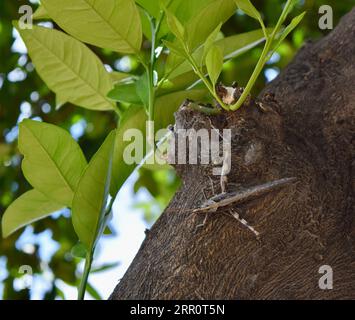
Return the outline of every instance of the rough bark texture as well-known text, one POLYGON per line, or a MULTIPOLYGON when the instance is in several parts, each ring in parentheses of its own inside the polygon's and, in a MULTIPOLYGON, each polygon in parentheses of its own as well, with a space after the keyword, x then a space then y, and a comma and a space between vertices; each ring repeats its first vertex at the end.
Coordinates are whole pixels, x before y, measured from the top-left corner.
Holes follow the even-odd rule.
MULTIPOLYGON (((229 176, 229 189, 251 186, 286 177, 296 177, 297 181, 288 187, 235 207, 245 219, 261 233, 260 240, 234 219, 223 214, 227 209, 212 214, 203 228, 195 228, 204 219, 204 215, 191 213, 189 209, 198 207, 204 199, 203 187, 209 197, 212 193, 209 175, 213 178, 215 188, 218 193, 218 179, 212 176, 211 167, 199 165, 176 166, 184 184, 169 206, 151 230, 129 269, 112 294, 111 299, 355 299, 355 228, 353 204, 354 171, 355 41, 355 9, 344 18, 336 29, 318 43, 307 43, 294 60, 278 78, 269 85, 260 96, 265 110, 252 106, 245 107, 234 113, 226 113, 210 119, 216 128, 231 128, 233 133, 232 171, 229 176), (334 290, 319 290, 318 281, 321 276, 318 272, 320 265, 331 265, 334 273, 334 290)), ((210 128, 211 121, 206 116, 182 107, 176 115, 176 128, 210 128)))

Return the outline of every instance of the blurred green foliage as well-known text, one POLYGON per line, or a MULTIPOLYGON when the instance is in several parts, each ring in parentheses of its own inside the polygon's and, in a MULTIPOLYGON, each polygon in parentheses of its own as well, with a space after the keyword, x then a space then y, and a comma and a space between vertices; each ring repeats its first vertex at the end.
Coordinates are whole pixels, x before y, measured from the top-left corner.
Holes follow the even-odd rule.
MULTIPOLYGON (((115 128, 117 119, 111 113, 90 111, 67 104, 57 111, 55 109, 55 98, 37 74, 26 53, 16 52, 15 34, 11 22, 19 18, 18 8, 22 5, 29 4, 36 9, 35 1, 15 0, 0 0, 0 216, 12 201, 30 188, 20 170, 21 158, 17 148, 17 125, 22 119, 39 117, 45 121, 58 125, 72 133, 78 140, 87 158, 91 157, 110 130, 115 128)), ((57 245, 53 255, 48 257, 47 262, 41 253, 41 243, 35 243, 31 248, 18 244, 25 230, 20 230, 8 238, 0 240, 0 284, 0 299, 30 299, 30 291, 16 284, 23 275, 18 272, 21 265, 31 265, 36 276, 45 277, 48 284, 43 299, 65 298, 58 285, 58 279, 73 286, 78 284, 77 264, 79 260, 71 256, 70 250, 78 241, 66 212, 36 223, 33 227, 33 235, 40 235, 46 232, 57 245)), ((264 87, 267 80, 273 77, 290 62, 297 51, 307 39, 316 39, 329 32, 318 29, 319 7, 324 4, 331 5, 334 13, 334 26, 354 5, 354 1, 348 0, 341 1, 301 0, 289 19, 305 10, 308 12, 298 29, 291 34, 278 50, 266 68, 264 76, 259 78, 253 92, 254 96, 264 87)), ((172 170, 151 171, 147 169, 141 169, 133 190, 137 192, 144 187, 152 196, 150 202, 138 202, 135 206, 143 209, 148 223, 152 224, 169 202, 179 185, 178 179, 172 170)), ((246 84, 261 52, 261 46, 225 64, 221 80, 227 85, 236 80, 241 86, 246 84)), ((114 70, 129 72, 133 74, 142 74, 142 68, 129 57, 123 57, 109 51, 91 47, 104 63, 114 70)), ((258 28, 258 23, 238 11, 221 29, 226 36, 253 30, 258 28)), ((254 0, 253 3, 262 14, 267 25, 273 25, 280 14, 284 0, 254 0)), ((92 296, 99 298, 94 288, 90 287, 92 296)))

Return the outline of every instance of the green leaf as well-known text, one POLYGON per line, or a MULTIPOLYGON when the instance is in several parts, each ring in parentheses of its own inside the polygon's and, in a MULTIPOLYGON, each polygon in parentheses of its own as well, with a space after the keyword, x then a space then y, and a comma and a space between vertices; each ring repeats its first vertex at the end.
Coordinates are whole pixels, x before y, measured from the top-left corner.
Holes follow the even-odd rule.
POLYGON ((218 80, 218 79, 223 67, 223 53, 220 47, 216 46, 212 46, 206 57, 206 64, 209 76, 211 81, 214 86, 218 80))
MULTIPOLYGON (((219 0, 187 0, 189 1, 183 0, 175 0, 171 2, 170 9, 183 24, 185 24, 189 22, 192 18, 197 16, 198 13, 202 11, 205 7, 209 6, 212 2, 221 1, 219 0)), ((169 2, 171 0, 165 0, 165 2, 169 2)))
POLYGON ((46 10, 41 4, 37 9, 32 16, 33 19, 36 20, 49 20, 50 18, 47 11, 46 10))
POLYGON ((71 250, 71 255, 74 257, 78 258, 85 259, 87 255, 87 250, 84 244, 79 241, 76 245, 75 244, 71 250))
MULTIPOLYGON (((176 16, 183 26, 193 17, 205 7, 216 0, 188 0, 190 1, 182 0, 153 0, 155 1, 147 0, 140 0, 143 2, 151 2, 151 6, 158 5, 157 2, 160 2, 160 9, 167 9, 176 16)), ((162 22, 160 30, 158 37, 159 39, 166 35, 169 31, 167 20, 165 16, 162 22)), ((156 10, 152 17, 158 18, 160 13, 156 10)))
POLYGON ((184 41, 185 35, 185 29, 184 27, 174 14, 172 13, 168 10, 166 10, 165 13, 166 13, 167 21, 170 30, 176 37, 176 38, 180 40, 180 41, 184 41))
POLYGON ((96 300, 102 300, 102 297, 101 296, 95 288, 88 282, 86 286, 86 290, 92 297, 93 298, 96 300))
POLYGON ((39 191, 35 190, 32 190, 25 193, 15 200, 7 209, 4 214, 2 218, 2 234, 5 239, 7 237, 19 229, 34 222, 44 218, 59 210, 63 209, 63 205, 52 201, 39 191))
MULTIPOLYGON (((234 0, 181 0, 179 1, 173 1, 171 7, 171 12, 174 12, 175 16, 182 22, 185 27, 188 40, 187 43, 191 52, 192 52, 204 42, 207 37, 211 34, 220 23, 224 23, 228 18, 234 14, 236 7, 234 0)), ((179 41, 174 41, 174 46, 170 44, 169 47, 173 53, 168 56, 166 66, 166 73, 168 73, 186 60, 185 56, 179 48, 180 47, 179 41)))
POLYGON ((139 80, 135 82, 125 83, 119 83, 115 85, 115 88, 108 93, 108 97, 114 101, 125 102, 134 104, 138 104, 143 103, 146 107, 149 103, 149 94, 148 81, 149 81, 147 73, 145 73, 137 79, 139 80))
MULTIPOLYGON (((160 9, 164 9, 168 6, 169 11, 174 14, 183 26, 185 25, 202 10, 212 2, 221 1, 219 0, 176 0, 172 1, 168 0, 153 0, 136 0, 137 4, 138 3, 148 11, 154 18, 158 18, 160 14, 159 9, 159 2, 161 2, 160 9)), ((148 39, 151 39, 151 32, 150 27, 149 20, 142 10, 141 11, 142 26, 145 34, 148 39)), ((161 24, 160 30, 157 37, 158 40, 164 37, 169 32, 169 28, 166 16, 165 16, 161 24)))
POLYGON ((193 89, 195 90, 181 91, 172 93, 161 96, 156 99, 154 121, 155 119, 155 125, 156 131, 163 128, 167 128, 169 124, 174 124, 175 122, 174 114, 185 100, 188 99, 195 100, 199 100, 203 99, 206 95, 207 91, 204 89, 193 89))
POLYGON ((202 9, 188 22, 186 26, 187 42, 188 46, 192 52, 198 47, 205 42, 205 40, 215 29, 219 24, 227 21, 235 12, 236 6, 233 0, 217 0, 212 2, 208 5, 202 9))
POLYGON ((55 290, 57 297, 58 297, 62 300, 65 300, 65 296, 64 292, 57 287, 56 286, 55 290))
MULTIPOLYGON (((191 18, 186 24, 187 44, 190 50, 190 53, 194 53, 206 40, 211 33, 216 29, 219 24, 225 22, 234 14, 236 7, 234 0, 214 0, 197 12, 191 18)), ((172 54, 168 56, 166 64, 166 69, 165 73, 169 73, 186 60, 183 58, 172 54)), ((190 1, 186 1, 187 4, 190 1)))
POLYGON ((112 230, 111 230, 110 226, 106 226, 106 228, 104 230, 103 235, 110 236, 115 235, 115 232, 112 230))
POLYGON ((222 23, 220 23, 216 28, 209 36, 206 40, 203 47, 203 55, 201 61, 200 59, 200 63, 204 64, 204 61, 206 57, 217 37, 219 33, 222 26, 222 23))
POLYGON ((236 3, 239 8, 240 9, 246 14, 251 17, 259 21, 262 20, 260 13, 258 11, 253 5, 250 0, 235 0, 236 3))
POLYGON ((139 130, 144 133, 145 131, 145 124, 148 119, 146 114, 145 109, 138 105, 132 105, 124 112, 120 120, 119 126, 116 137, 115 144, 113 160, 113 166, 111 186, 111 194, 115 196, 123 184, 133 171, 136 165, 128 164, 125 162, 123 157, 123 153, 126 147, 130 142, 123 141, 123 137, 126 130, 131 129, 135 129, 139 130))
POLYGON ((33 29, 21 29, 16 26, 28 49, 30 55, 36 67, 37 72, 46 83, 50 89, 60 96, 62 101, 63 100, 85 108, 95 110, 107 110, 116 108, 114 103, 108 100, 106 96, 113 86, 111 78, 101 62, 95 54, 79 41, 61 32, 43 27, 33 26, 33 29))
POLYGON ((55 99, 55 110, 59 110, 61 107, 67 103, 68 103, 67 98, 66 100, 66 96, 61 97, 62 93, 61 92, 59 93, 57 93, 55 99))
POLYGON ((74 228, 81 242, 85 245, 88 250, 92 250, 95 246, 98 239, 105 227, 105 212, 109 193, 109 189, 111 178, 113 149, 116 132, 114 129, 108 136, 100 148, 90 161, 81 178, 74 196, 72 208, 72 220, 74 228))
MULTIPOLYGON (((149 16, 156 19, 160 19, 161 11, 167 5, 166 3, 160 8, 158 0, 136 0, 136 3, 141 4, 139 9, 142 25, 143 34, 145 35, 147 39, 152 40, 152 34, 150 18, 146 15, 148 11, 149 16)), ((156 36, 156 40, 159 41, 163 37, 169 32, 169 28, 167 23, 166 16, 164 16, 160 26, 158 34, 156 36)), ((175 0, 174 3, 177 1, 175 0)), ((182 0, 177 0, 180 1, 182 0)))
POLYGON ((121 264, 118 262, 114 262, 116 263, 111 263, 105 264, 99 267, 95 268, 94 267, 91 271, 91 275, 93 273, 98 273, 110 270, 111 269, 115 268, 121 264))
MULTIPOLYGON (((245 33, 224 38, 217 41, 213 43, 218 46, 223 50, 224 60, 234 58, 244 53, 258 45, 263 42, 265 38, 261 29, 256 30, 245 33)), ((190 65, 187 61, 182 62, 172 71, 166 77, 168 76, 168 86, 170 82, 174 85, 177 84, 177 90, 186 88, 195 82, 197 78, 196 78, 195 74, 190 65)), ((204 50, 203 46, 201 48, 197 49, 193 55, 196 61, 201 61, 205 62, 205 59, 202 59, 204 50)), ((170 90, 173 91, 172 87, 170 90)))
POLYGON ((152 34, 151 23, 150 19, 145 10, 139 7, 138 9, 139 11, 142 27, 142 31, 144 36, 150 41, 152 40, 152 34))
MULTIPOLYGON (((158 18, 160 14, 158 7, 160 1, 160 9, 168 8, 170 12, 172 12, 181 23, 182 25, 186 25, 186 24, 191 18, 196 16, 201 10, 212 2, 217 0, 174 0, 175 1, 167 0, 137 0, 136 2, 141 4, 154 18, 158 18)), ((169 28, 166 16, 165 16, 161 24, 160 30, 156 39, 160 39, 165 36, 169 32, 169 28)), ((142 15, 142 24, 145 25, 143 28, 146 36, 151 40, 151 34, 150 30, 149 21, 146 15, 142 15)))
POLYGON ((145 9, 150 15, 156 18, 158 18, 160 12, 160 8, 159 1, 155 0, 135 0, 135 2, 145 9))
POLYGON ((173 53, 179 57, 181 57, 185 58, 186 55, 183 48, 182 47, 180 43, 167 41, 168 40, 162 40, 163 44, 173 53))
MULTIPOLYGON (((221 47, 224 51, 224 58, 229 59, 234 58, 246 52, 260 44, 264 42, 265 38, 262 29, 256 30, 228 37, 218 41, 215 44, 221 47)), ((266 30, 269 32, 272 30, 270 28, 266 30)))
POLYGON ((114 84, 115 83, 120 82, 124 80, 126 80, 133 79, 133 75, 128 73, 119 72, 115 71, 113 71, 109 73, 109 74, 114 84))
POLYGON ((20 123, 19 136, 19 147, 20 151, 24 156, 22 163, 22 170, 24 175, 32 186, 54 201, 63 205, 70 207, 72 202, 74 192, 76 189, 82 173, 87 165, 86 160, 79 146, 69 133, 57 126, 27 119, 20 123))
MULTIPOLYGON (((123 141, 123 136, 126 130, 134 128, 142 132, 143 138, 146 139, 146 126, 147 116, 145 110, 141 106, 133 105, 122 115, 116 137, 113 161, 113 169, 111 187, 111 194, 116 195, 120 188, 136 167, 136 164, 127 164, 122 157, 125 149, 131 142, 123 141)), ((171 93, 157 98, 155 104, 155 113, 154 117, 155 123, 155 130, 165 128, 170 124, 174 124, 174 113, 179 107, 185 99, 189 99, 198 100, 202 98, 206 95, 206 90, 190 90, 171 93)))
POLYGON ((138 80, 136 83, 136 93, 145 107, 148 109, 149 103, 149 76, 147 72, 145 72, 138 80))
POLYGON ((81 41, 100 47, 109 49, 123 53, 139 53, 142 40, 142 29, 141 22, 138 10, 133 0, 107 0, 103 1, 87 0, 42 0, 41 2, 53 20, 65 31, 81 41))
POLYGON ((285 39, 297 26, 302 20, 306 12, 303 12, 303 13, 294 18, 290 23, 282 32, 280 36, 276 40, 276 42, 274 46, 273 47, 273 52, 277 50, 277 49, 285 39))
POLYGON ((119 83, 115 85, 114 89, 109 92, 108 95, 109 98, 115 101, 124 102, 135 104, 137 104, 141 103, 141 100, 137 93, 137 87, 136 83, 132 82, 133 83, 119 83))
POLYGON ((179 91, 187 89, 188 87, 199 80, 199 78, 194 71, 190 71, 177 76, 171 79, 164 80, 160 87, 157 91, 157 95, 162 95, 179 91))
POLYGON ((296 4, 299 0, 288 0, 288 1, 285 6, 284 11, 285 15, 284 13, 284 20, 283 18, 282 23, 284 22, 289 14, 293 9, 296 4))

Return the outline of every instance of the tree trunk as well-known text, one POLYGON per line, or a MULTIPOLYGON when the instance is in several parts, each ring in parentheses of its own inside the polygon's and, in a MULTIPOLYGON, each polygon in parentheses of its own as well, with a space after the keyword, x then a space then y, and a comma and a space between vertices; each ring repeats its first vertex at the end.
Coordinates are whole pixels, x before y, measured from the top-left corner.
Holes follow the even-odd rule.
POLYGON ((211 128, 211 123, 218 129, 232 128, 232 170, 228 177, 228 191, 257 185, 283 178, 296 177, 296 181, 289 185, 254 199, 227 207, 209 215, 204 227, 195 228, 205 219, 203 214, 192 213, 190 209, 198 208, 204 200, 204 190, 208 197, 213 196, 211 176, 216 194, 220 192, 219 178, 212 175, 210 165, 177 165, 176 169, 183 182, 182 188, 148 234, 132 264, 113 292, 111 299, 355 299, 355 227, 353 205, 353 195, 355 164, 354 160, 355 52, 355 9, 344 17, 336 29, 317 43, 307 43, 292 62, 277 79, 268 85, 260 96, 261 108, 254 105, 241 107, 237 112, 208 117, 185 107, 180 108, 176 115, 176 128, 211 128), (319 268, 323 265, 329 265, 333 271, 333 289, 323 291, 319 286, 319 268), (235 219, 223 213, 228 213, 231 208, 238 210, 241 216, 261 234, 259 239, 249 230, 235 219))

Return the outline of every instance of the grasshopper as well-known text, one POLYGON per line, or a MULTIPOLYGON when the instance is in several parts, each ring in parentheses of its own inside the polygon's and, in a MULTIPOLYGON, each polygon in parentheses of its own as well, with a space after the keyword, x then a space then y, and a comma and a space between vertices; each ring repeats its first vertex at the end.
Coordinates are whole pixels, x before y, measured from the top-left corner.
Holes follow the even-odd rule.
MULTIPOLYGON (((203 203, 200 207, 193 210, 193 213, 205 213, 206 217, 203 223, 197 227, 205 225, 208 213, 217 212, 221 208, 225 208, 233 204, 238 204, 249 201, 269 193, 275 190, 290 184, 297 180, 293 177, 291 178, 285 178, 259 185, 240 190, 235 192, 223 193, 213 196, 203 203)), ((231 210, 231 215, 250 230, 259 238, 259 232, 249 225, 247 221, 239 217, 239 214, 235 211, 231 210)))

